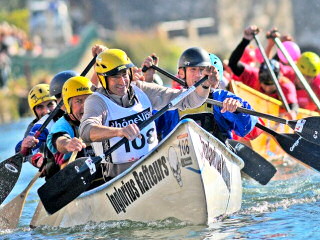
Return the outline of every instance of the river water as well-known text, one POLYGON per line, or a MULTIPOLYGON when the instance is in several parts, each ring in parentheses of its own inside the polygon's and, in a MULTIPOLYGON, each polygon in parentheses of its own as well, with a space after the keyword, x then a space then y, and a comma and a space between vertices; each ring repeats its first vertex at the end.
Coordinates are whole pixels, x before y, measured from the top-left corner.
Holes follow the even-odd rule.
MULTIPOLYGON (((43 227, 30 230, 29 225, 38 201, 36 190, 44 183, 44 179, 39 179, 29 193, 20 220, 18 228, 11 230, 0 230, 0 239, 120 239, 206 239, 320 239, 320 174, 304 167, 293 160, 288 160, 285 167, 277 165, 278 172, 274 179, 265 186, 260 185, 252 180, 243 178, 243 198, 241 211, 209 225, 193 225, 174 219, 166 219, 161 221, 144 223, 130 221, 94 223, 68 228, 43 227)), ((31 119, 27 118, 15 123, 0 125, 0 162, 14 154, 14 145, 22 138, 23 133, 31 119)), ((24 163, 18 183, 3 204, 7 203, 24 189, 36 173, 36 169, 28 163, 24 163)))

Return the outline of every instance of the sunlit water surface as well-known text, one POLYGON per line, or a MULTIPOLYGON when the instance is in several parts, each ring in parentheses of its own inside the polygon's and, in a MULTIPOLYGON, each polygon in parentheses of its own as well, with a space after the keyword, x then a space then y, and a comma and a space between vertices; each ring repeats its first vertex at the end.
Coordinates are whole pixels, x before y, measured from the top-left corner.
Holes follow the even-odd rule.
MULTIPOLYGON (((242 209, 233 215, 218 220, 209 226, 203 225, 191 225, 173 218, 160 221, 146 223, 127 221, 114 221, 99 223, 89 223, 80 226, 65 228, 42 227, 30 230, 29 225, 38 201, 36 190, 44 183, 44 179, 39 179, 31 190, 26 202, 18 227, 13 230, 0 230, 0 239, 129 239, 247 239, 316 239, 320 234, 320 206, 319 202, 320 174, 312 170, 306 169, 293 160, 285 167, 278 167, 278 172, 275 178, 267 186, 262 186, 252 180, 243 178, 243 196, 242 209)), ((27 118, 15 123, 0 125, 0 161, 6 159, 14 154, 14 145, 22 138, 23 133, 31 119, 27 118)), ((7 203, 23 190, 37 172, 29 163, 24 163, 18 183, 3 204, 7 203)))

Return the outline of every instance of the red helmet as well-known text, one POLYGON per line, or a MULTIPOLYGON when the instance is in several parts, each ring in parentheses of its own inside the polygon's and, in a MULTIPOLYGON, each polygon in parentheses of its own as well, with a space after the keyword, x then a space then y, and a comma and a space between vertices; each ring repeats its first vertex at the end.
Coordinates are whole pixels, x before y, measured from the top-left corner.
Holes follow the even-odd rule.
POLYGON ((251 45, 250 45, 245 48, 244 53, 243 53, 241 58, 240 61, 244 63, 249 64, 256 62, 256 55, 255 48, 251 45))

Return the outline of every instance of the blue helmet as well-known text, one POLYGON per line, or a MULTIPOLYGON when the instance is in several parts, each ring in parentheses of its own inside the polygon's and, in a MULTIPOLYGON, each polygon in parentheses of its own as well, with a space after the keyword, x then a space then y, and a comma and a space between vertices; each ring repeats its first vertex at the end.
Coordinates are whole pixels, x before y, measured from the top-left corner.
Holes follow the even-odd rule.
POLYGON ((210 60, 212 65, 213 66, 218 70, 219 74, 219 80, 222 81, 223 81, 223 64, 221 60, 214 54, 210 53, 209 56, 210 56, 210 60))

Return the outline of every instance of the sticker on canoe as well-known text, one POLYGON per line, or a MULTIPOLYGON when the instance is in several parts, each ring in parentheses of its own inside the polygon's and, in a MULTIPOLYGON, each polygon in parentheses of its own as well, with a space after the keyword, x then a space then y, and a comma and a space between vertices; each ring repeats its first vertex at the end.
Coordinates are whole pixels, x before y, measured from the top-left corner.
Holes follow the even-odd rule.
POLYGON ((91 158, 89 157, 85 162, 89 169, 90 169, 90 173, 91 175, 95 173, 96 171, 96 167, 94 163, 93 163, 91 158))
POLYGON ((300 120, 298 120, 295 127, 294 131, 299 132, 301 133, 303 129, 304 123, 305 125, 306 120, 302 119, 300 120))

